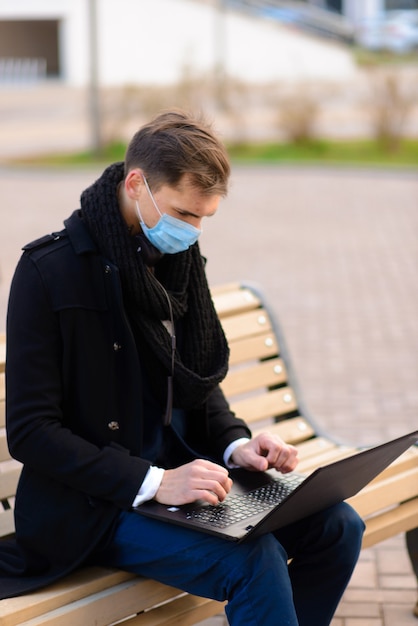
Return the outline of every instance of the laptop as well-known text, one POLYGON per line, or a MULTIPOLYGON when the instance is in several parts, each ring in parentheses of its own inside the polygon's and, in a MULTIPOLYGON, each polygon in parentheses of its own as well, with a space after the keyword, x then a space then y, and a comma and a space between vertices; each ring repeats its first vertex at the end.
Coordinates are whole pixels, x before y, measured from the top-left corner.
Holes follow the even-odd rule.
POLYGON ((307 477, 294 473, 282 475, 274 469, 264 472, 253 472, 243 469, 231 470, 230 474, 233 481, 233 486, 225 501, 215 506, 199 501, 187 505, 175 506, 162 505, 153 500, 141 504, 134 511, 142 515, 197 530, 232 541, 241 542, 278 529, 340 502, 356 494, 406 450, 418 441, 418 430, 396 439, 319 468, 307 477))

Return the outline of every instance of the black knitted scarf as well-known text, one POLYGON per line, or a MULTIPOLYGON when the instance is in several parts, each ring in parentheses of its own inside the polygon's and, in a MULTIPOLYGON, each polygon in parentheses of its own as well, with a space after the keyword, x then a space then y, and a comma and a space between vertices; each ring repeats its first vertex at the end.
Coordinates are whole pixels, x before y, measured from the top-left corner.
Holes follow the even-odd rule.
POLYGON ((153 393, 163 408, 166 401, 166 379, 171 369, 171 337, 161 321, 170 320, 169 307, 162 285, 169 294, 178 339, 174 371, 174 406, 186 409, 201 407, 213 389, 226 376, 229 352, 225 337, 212 302, 204 269, 204 263, 197 243, 184 252, 172 255, 163 255, 151 271, 138 251, 138 239, 131 235, 119 209, 117 189, 124 176, 123 163, 115 163, 107 168, 99 179, 81 194, 81 214, 99 248, 119 269, 126 309, 137 343, 142 364, 146 367, 153 393))

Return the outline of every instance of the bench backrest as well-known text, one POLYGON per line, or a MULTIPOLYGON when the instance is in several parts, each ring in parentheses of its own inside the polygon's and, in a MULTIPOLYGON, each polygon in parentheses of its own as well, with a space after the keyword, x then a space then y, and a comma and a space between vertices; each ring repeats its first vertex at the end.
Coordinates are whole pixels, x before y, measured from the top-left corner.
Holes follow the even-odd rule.
POLYGON ((223 390, 236 414, 246 420, 254 430, 275 425, 283 438, 290 443, 299 443, 308 439, 318 433, 318 429, 300 403, 300 393, 296 391, 296 387, 284 341, 279 329, 263 298, 254 287, 247 287, 233 284, 212 289, 213 298, 230 346, 230 367, 228 375, 222 384, 223 390))

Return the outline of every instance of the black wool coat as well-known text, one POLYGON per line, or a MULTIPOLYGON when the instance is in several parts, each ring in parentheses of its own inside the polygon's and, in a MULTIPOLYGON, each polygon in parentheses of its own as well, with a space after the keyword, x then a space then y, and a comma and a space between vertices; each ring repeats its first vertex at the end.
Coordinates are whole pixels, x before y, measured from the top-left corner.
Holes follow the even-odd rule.
MULTIPOLYGON (((120 510, 129 510, 150 465, 141 455, 143 417, 141 365, 136 345, 124 309, 118 269, 98 251, 77 211, 65 223, 65 229, 26 246, 13 278, 8 308, 6 379, 6 413, 8 440, 11 455, 23 463, 15 507, 16 543, 0 545, 0 598, 16 595, 51 582, 82 564, 111 537, 120 510)), ((187 413, 187 443, 201 454, 221 463, 224 450, 234 439, 251 436, 248 429, 230 410, 220 389, 216 388, 203 408, 187 413)))

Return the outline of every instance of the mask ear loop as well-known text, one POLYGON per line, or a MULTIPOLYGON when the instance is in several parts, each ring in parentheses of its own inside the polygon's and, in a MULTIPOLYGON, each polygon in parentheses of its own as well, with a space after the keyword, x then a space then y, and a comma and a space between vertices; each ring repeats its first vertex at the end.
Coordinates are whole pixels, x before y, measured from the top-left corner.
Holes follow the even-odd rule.
POLYGON ((136 213, 137 213, 138 220, 141 225, 144 223, 141 212, 140 211, 139 204, 137 200, 135 200, 136 213))
POLYGON ((172 304, 168 293, 162 284, 159 283, 167 299, 169 310, 171 328, 170 332, 171 340, 171 370, 170 374, 167 378, 167 402, 164 414, 163 415, 163 422, 164 426, 170 426, 172 419, 173 397, 173 383, 175 359, 176 345, 176 339, 172 304))
POLYGON ((155 208, 160 216, 161 218, 162 216, 162 214, 155 200, 148 183, 146 177, 143 175, 142 177, 146 188, 151 199, 155 208))
MULTIPOLYGON (((172 304, 168 293, 162 284, 156 279, 164 294, 167 300, 170 318, 170 329, 169 329, 171 340, 171 370, 169 375, 167 378, 167 402, 164 414, 163 415, 163 424, 166 426, 170 426, 172 419, 173 397, 173 385, 174 371, 176 347, 176 339, 172 304)), ((162 216, 160 211, 151 192, 145 176, 143 176, 144 182, 151 199, 159 215, 162 216)), ((139 218, 140 224, 144 224, 138 202, 139 201, 135 200, 136 209, 139 218)))
MULTIPOLYGON (((146 177, 143 175, 142 177, 146 188, 148 193, 155 208, 160 217, 160 219, 163 215, 160 210, 155 200, 148 183, 146 177)), ((135 199, 135 204, 137 216, 139 221, 141 225, 143 224, 145 225, 139 206, 139 203, 137 199, 135 199)))

